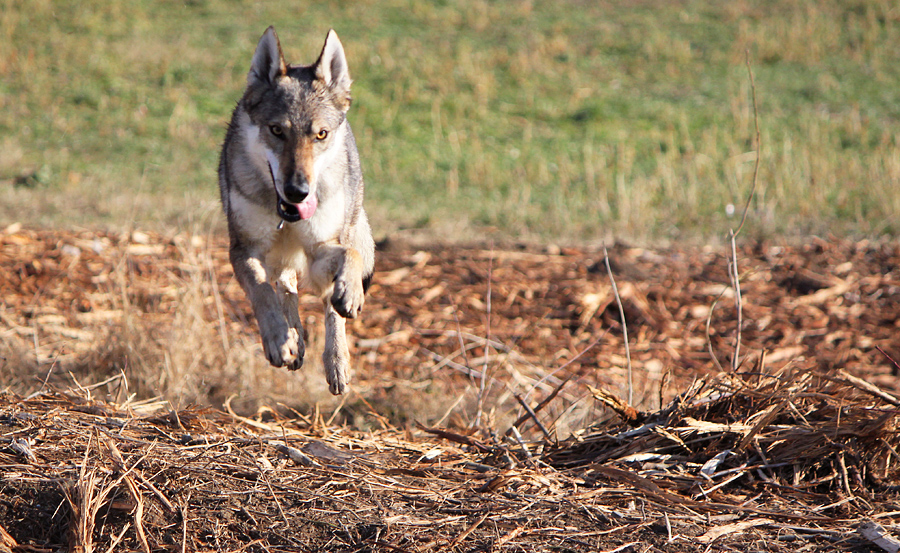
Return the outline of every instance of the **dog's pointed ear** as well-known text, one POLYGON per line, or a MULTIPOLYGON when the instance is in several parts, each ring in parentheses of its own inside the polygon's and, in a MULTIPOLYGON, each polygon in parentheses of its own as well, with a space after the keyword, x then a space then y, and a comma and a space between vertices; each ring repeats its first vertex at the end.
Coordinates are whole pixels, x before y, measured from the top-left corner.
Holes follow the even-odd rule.
POLYGON ((260 39, 251 62, 251 68, 247 78, 249 87, 255 84, 274 84, 277 78, 286 74, 286 66, 279 41, 273 26, 269 26, 260 39))
POLYGON ((343 47, 335 31, 333 29, 328 32, 323 49, 315 66, 315 76, 323 82, 340 98, 346 101, 346 108, 349 108, 351 80, 343 47))

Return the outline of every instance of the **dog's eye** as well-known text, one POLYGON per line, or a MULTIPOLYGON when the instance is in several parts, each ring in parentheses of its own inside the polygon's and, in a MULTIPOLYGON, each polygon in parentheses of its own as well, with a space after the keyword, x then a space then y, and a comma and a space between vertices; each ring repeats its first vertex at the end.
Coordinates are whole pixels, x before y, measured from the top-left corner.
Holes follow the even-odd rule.
POLYGON ((275 124, 269 126, 269 129, 272 134, 273 135, 280 138, 284 136, 284 132, 283 128, 279 125, 275 124))
POLYGON ((328 131, 325 129, 320 129, 316 135, 316 139, 320 141, 324 140, 328 135, 328 131))

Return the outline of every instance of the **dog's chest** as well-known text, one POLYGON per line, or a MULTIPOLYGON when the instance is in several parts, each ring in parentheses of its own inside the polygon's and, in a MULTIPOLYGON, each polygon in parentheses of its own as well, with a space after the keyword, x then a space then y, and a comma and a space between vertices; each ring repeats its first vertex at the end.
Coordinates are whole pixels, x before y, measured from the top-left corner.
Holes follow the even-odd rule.
POLYGON ((266 263, 273 277, 278 278, 280 273, 285 270, 291 269, 304 273, 308 272, 309 258, 312 249, 307 242, 308 238, 296 228, 286 225, 278 230, 273 238, 271 245, 265 257, 266 263))

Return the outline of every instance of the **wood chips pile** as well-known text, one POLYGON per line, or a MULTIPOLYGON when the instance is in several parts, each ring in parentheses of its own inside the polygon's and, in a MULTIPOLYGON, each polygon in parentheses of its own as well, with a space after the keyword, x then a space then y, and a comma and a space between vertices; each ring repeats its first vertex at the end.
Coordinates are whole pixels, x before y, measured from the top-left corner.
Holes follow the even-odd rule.
MULTIPOLYGON (((618 314, 601 253, 577 250, 545 252, 521 249, 418 249, 384 244, 374 286, 362 318, 353 322, 356 391, 347 402, 325 410, 290 402, 245 411, 224 392, 207 396, 215 407, 174 408, 165 399, 108 393, 124 387, 130 366, 101 351, 128 313, 163 332, 177 314, 179 295, 193 275, 206 274, 218 285, 208 305, 209 325, 231 345, 254 339, 249 308, 231 279, 223 244, 154 236, 9 230, 0 236, 0 333, 4 373, 17 383, 0 396, 0 551, 900 551, 900 525, 900 403, 896 379, 899 247, 895 244, 814 241, 798 248, 753 243, 740 250, 742 314, 740 368, 729 371, 737 322, 725 259, 714 250, 654 251, 618 246, 609 253, 628 322, 635 398, 627 401, 627 365, 618 314), (432 398, 449 397, 436 416, 420 416, 391 403, 399 381, 432 398), (71 369, 79 383, 62 386, 50 372, 71 369), (86 361, 96 364, 92 379, 84 370, 86 361)), ((303 309, 318 309, 315 299, 304 302, 303 309)))

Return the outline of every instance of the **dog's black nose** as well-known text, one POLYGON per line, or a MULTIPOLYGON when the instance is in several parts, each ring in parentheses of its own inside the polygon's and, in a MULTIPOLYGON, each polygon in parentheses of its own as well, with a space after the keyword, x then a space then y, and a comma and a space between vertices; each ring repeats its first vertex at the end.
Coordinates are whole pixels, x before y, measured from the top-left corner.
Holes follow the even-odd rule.
POLYGON ((286 200, 291 203, 300 203, 305 200, 309 193, 309 186, 305 179, 294 177, 285 183, 283 192, 286 200))

